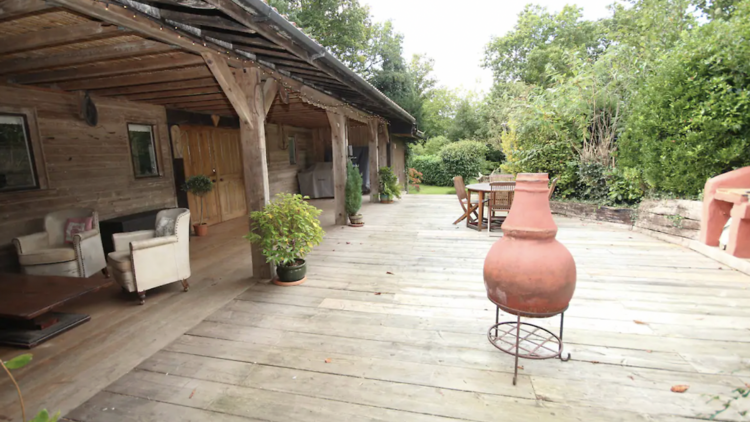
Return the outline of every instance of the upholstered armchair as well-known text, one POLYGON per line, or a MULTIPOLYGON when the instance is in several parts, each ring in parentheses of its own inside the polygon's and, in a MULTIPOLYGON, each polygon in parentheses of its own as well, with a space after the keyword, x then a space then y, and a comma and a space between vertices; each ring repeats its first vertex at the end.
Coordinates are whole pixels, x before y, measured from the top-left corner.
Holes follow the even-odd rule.
POLYGON ((54 212, 47 214, 44 221, 44 232, 36 233, 19 237, 13 240, 23 272, 32 275, 51 275, 77 277, 89 277, 95 273, 103 270, 106 276, 106 263, 99 231, 98 213, 90 209, 69 209, 54 212), (89 220, 90 229, 72 234, 66 243, 66 224, 69 219, 89 220))
POLYGON ((190 276, 189 241, 190 210, 182 208, 161 210, 156 216, 156 229, 114 234, 113 239, 115 251, 108 254, 107 261, 108 267, 112 275, 125 291, 138 293, 141 305, 145 303, 145 291, 156 287, 181 280, 184 291, 188 291, 189 285, 187 280, 190 276))

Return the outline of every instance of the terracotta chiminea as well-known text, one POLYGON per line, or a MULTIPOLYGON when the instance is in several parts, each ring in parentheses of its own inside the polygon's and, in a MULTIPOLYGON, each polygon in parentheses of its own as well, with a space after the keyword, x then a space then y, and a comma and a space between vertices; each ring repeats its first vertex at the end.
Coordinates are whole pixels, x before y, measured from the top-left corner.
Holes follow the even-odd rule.
POLYGON ((502 226, 504 236, 492 246, 486 257, 484 265, 484 281, 489 299, 497 305, 496 322, 488 331, 488 339, 498 349, 516 357, 513 384, 517 383, 518 357, 533 359, 559 358, 565 362, 571 357, 563 358, 563 317, 575 290, 576 278, 576 269, 574 260, 568 249, 556 240, 557 227, 552 218, 549 201, 548 175, 544 173, 526 173, 517 175, 514 198, 509 214, 502 226), (549 317, 561 314, 559 336, 540 326, 521 322, 521 317, 549 317), (499 322, 499 309, 517 316, 516 321, 499 322))
POLYGON ((548 196, 548 175, 544 173, 523 173, 517 175, 514 200, 508 216, 502 226, 504 236, 493 245, 486 257, 484 267, 484 281, 489 299, 504 311, 516 315, 532 317, 545 317, 558 314, 566 310, 575 290, 576 278, 576 269, 574 260, 568 249, 556 240, 557 227, 552 218, 548 196))

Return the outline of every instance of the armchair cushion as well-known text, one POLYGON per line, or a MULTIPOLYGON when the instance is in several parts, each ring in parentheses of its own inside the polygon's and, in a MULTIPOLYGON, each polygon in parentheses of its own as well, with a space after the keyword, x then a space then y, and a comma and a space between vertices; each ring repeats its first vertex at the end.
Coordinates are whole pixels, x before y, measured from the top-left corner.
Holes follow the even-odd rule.
POLYGON ((60 247, 46 249, 36 250, 19 255, 19 261, 21 265, 25 266, 49 264, 67 262, 76 260, 76 254, 75 249, 71 246, 62 246, 60 247))
POLYGON ((79 233, 80 233, 92 230, 93 217, 81 217, 77 218, 67 218, 64 228, 64 242, 68 244, 72 244, 74 240, 74 236, 79 233))
POLYGON ((49 248, 49 237, 47 232, 40 232, 32 234, 18 237, 14 239, 14 244, 16 245, 18 256, 40 250, 49 248))
POLYGON ((132 268, 131 255, 129 251, 116 251, 108 254, 107 261, 110 266, 115 269, 123 273, 131 272, 132 268))
POLYGON ((175 227, 176 219, 164 216, 159 218, 156 222, 156 229, 154 235, 156 237, 160 237, 171 236, 175 234, 175 227))

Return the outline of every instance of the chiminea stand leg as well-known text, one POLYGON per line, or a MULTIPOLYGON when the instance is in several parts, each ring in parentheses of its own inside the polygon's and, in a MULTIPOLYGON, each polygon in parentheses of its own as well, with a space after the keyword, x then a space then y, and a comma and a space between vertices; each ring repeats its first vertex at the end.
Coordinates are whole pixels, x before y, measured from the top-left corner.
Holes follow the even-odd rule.
POLYGON ((496 306, 496 311, 495 330, 495 338, 497 338, 498 334, 499 315, 499 306, 496 306))
POLYGON ((564 312, 561 313, 560 329, 560 333, 559 340, 560 347, 559 351, 560 351, 559 357, 562 362, 566 362, 570 360, 571 356, 568 352, 567 357, 563 357, 563 352, 562 354, 563 346, 563 338, 564 316, 564 312))
POLYGON ((517 330, 516 334, 515 355, 515 363, 514 372, 513 385, 515 386, 517 381, 518 367, 519 352, 520 338, 520 330, 521 322, 520 320, 521 318, 519 314, 517 317, 517 330))

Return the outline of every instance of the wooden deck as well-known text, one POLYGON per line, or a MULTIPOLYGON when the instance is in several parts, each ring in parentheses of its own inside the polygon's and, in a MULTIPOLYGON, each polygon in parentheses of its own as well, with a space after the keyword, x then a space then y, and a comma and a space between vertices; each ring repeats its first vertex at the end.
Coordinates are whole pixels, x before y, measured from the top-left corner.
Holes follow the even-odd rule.
MULTIPOLYGON (((494 318, 494 308, 485 296, 482 275, 483 258, 495 238, 451 223, 460 209, 454 197, 410 196, 393 205, 365 204, 365 228, 329 227, 325 241, 310 257, 309 282, 299 287, 279 287, 267 284, 243 285, 243 247, 228 233, 242 228, 225 224, 226 234, 215 233, 216 247, 195 258, 203 263, 190 292, 163 291, 164 310, 155 297, 143 308, 125 305, 110 312, 119 316, 119 323, 100 317, 50 344, 50 350, 62 343, 77 353, 39 365, 39 358, 20 382, 34 404, 67 410, 93 396, 66 416, 68 420, 84 422, 159 421, 352 421, 357 420, 588 421, 686 421, 706 417, 722 406, 712 396, 728 397, 732 390, 750 381, 750 278, 688 249, 608 225, 558 218, 560 240, 569 247, 578 264, 578 288, 565 320, 565 339, 571 362, 521 360, 519 386, 512 386, 513 358, 491 347, 485 335, 494 318), (83 332, 95 324, 113 325, 115 336, 104 327, 91 339, 83 332), (669 388, 680 383, 691 386, 685 394, 672 393, 669 388), (53 372, 57 381, 44 385, 53 372)), ((0 409, 8 409, 12 396, 3 382, 0 409)), ((744 420, 734 409, 721 414, 717 420, 744 420)), ((557 319, 538 322, 556 326, 557 319)))

